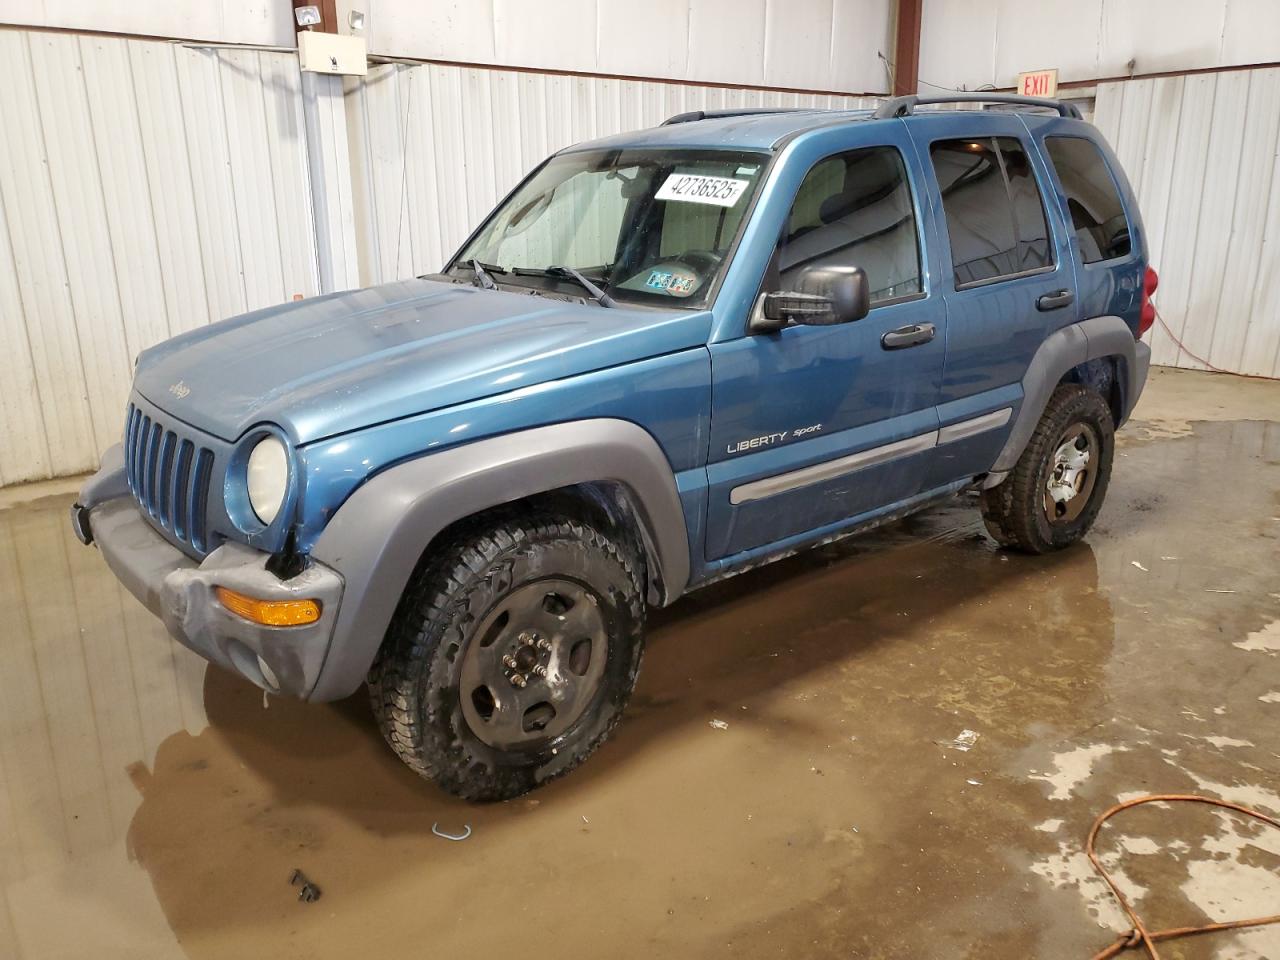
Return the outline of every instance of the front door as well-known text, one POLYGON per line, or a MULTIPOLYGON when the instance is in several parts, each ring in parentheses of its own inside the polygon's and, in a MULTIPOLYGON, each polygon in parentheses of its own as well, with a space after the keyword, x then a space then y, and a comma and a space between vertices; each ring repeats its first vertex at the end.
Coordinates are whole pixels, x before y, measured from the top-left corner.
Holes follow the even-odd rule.
POLYGON ((712 344, 712 403, 706 555, 709 561, 839 526, 848 519, 919 494, 936 442, 936 403, 943 366, 945 335, 943 313, 930 299, 922 257, 919 169, 904 130, 888 131, 884 145, 827 154, 811 165, 797 191, 760 293, 794 289, 796 278, 809 266, 860 266, 867 274, 872 309, 862 320, 833 326, 797 326, 712 344))

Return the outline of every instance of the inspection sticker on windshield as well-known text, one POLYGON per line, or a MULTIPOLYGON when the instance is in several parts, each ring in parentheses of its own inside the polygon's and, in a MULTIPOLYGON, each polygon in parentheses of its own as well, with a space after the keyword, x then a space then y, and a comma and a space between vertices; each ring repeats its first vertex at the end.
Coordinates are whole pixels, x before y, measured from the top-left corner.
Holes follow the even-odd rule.
POLYGON ((689 174, 675 173, 669 176, 655 195, 657 200, 692 202, 730 207, 734 206, 749 184, 750 181, 723 177, 689 174))

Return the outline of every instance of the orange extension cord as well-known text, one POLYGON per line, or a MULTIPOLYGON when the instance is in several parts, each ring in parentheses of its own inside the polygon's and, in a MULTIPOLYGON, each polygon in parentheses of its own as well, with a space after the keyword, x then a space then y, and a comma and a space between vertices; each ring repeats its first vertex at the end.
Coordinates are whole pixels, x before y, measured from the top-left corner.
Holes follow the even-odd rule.
POLYGON ((1109 960, 1127 950, 1143 946, 1151 960, 1161 960, 1155 943, 1198 934, 1259 926, 1280 922, 1280 914, 1257 918, 1189 927, 1174 928, 1152 932, 1148 930, 1142 920, 1101 863, 1095 851, 1095 842, 1102 825, 1115 814, 1139 805, 1160 802, 1178 802, 1201 803, 1231 810, 1260 821, 1276 829, 1280 829, 1280 820, 1243 806, 1217 799, 1194 795, 1166 794, 1139 797, 1116 805, 1107 810, 1096 819, 1088 836, 1086 850, 1089 858, 1131 920, 1133 928, 1108 947, 1094 955, 1093 960, 1109 960))

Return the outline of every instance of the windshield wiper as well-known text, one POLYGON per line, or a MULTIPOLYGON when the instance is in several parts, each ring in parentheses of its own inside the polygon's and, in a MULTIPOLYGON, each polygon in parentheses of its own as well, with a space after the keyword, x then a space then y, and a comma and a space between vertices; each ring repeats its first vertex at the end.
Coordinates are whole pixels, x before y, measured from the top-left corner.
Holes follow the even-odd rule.
POLYGON ((602 307, 613 307, 617 304, 608 294, 576 269, 566 266, 551 266, 542 271, 545 275, 573 280, 586 290, 602 307))
POLYGON ((491 276, 490 271, 500 273, 508 273, 506 269, 497 265, 485 264, 476 259, 460 260, 454 266, 465 269, 469 267, 473 272, 475 280, 475 285, 483 289, 497 290, 498 286, 491 276))

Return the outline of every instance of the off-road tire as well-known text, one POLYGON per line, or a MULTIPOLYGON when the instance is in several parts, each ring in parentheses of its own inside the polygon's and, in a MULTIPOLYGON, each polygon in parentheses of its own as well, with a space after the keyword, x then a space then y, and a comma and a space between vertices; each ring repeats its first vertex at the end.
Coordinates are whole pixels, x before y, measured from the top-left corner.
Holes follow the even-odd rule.
POLYGON ((1108 404, 1096 391, 1077 384, 1061 384, 1054 392, 1031 438, 1010 474, 996 487, 982 491, 981 510, 988 533, 1001 545, 1034 554, 1042 554, 1064 548, 1080 540, 1093 524, 1102 505, 1109 483, 1114 452, 1115 423, 1108 404), (1050 523, 1043 506, 1043 499, 1058 440, 1069 425, 1078 422, 1092 426, 1100 442, 1100 454, 1089 499, 1080 515, 1070 522, 1050 523))
POLYGON ((513 798, 572 770, 604 742, 619 721, 638 675, 642 655, 645 612, 643 562, 637 550, 586 521, 541 513, 500 518, 462 531, 442 546, 437 556, 418 570, 407 587, 367 680, 373 709, 386 741, 410 768, 447 791, 465 799, 490 801, 513 798), (477 641, 477 628, 496 604, 522 586, 552 576, 584 584, 602 599, 598 605, 607 625, 608 644, 604 672, 591 704, 571 728, 547 744, 519 751, 495 749, 477 737, 464 717, 459 686, 466 645, 477 641))

